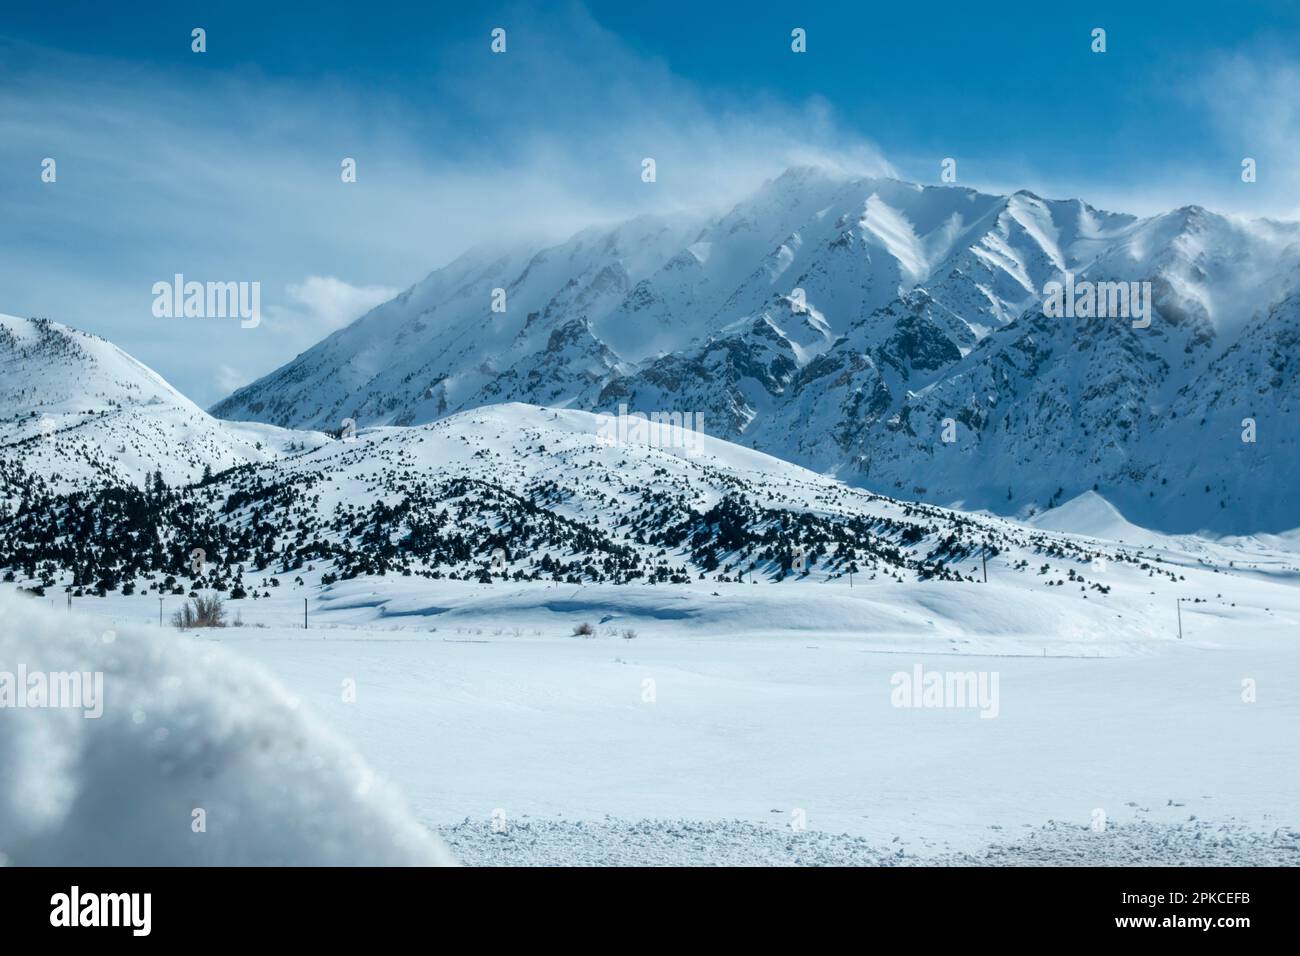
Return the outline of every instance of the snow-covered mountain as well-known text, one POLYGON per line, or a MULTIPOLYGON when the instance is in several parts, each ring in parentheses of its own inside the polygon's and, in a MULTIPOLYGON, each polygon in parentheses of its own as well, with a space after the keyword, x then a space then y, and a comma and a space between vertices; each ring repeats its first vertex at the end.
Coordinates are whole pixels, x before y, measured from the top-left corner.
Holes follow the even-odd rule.
POLYGON ((140 487, 147 476, 160 472, 168 484, 182 484, 198 480, 206 469, 217 473, 240 463, 267 461, 325 441, 322 434, 296 432, 257 423, 234 423, 214 419, 170 386, 162 377, 106 340, 51 321, 0 315, 0 483, 0 499, 31 480, 53 492, 108 484, 140 487))
POLYGON ((595 227, 546 250, 473 251, 214 407, 214 415, 300 428, 337 429, 345 417, 369 425, 426 423, 458 411, 506 401, 589 409, 702 413, 705 431, 885 493, 1024 516, 1095 488, 1137 522, 1173 531, 1272 532, 1300 526, 1300 501, 1260 486, 1260 475, 1285 475, 1300 467, 1300 448, 1285 426, 1297 403, 1296 322, 1300 224, 1230 219, 1193 206, 1148 218, 1105 212, 1077 200, 1051 201, 1023 191, 1007 196, 795 168, 719 217, 640 218, 610 228, 595 227), (1121 318, 1053 318, 1044 314, 1044 287, 1068 274, 1086 281, 1149 282, 1153 305, 1148 328, 1121 318))

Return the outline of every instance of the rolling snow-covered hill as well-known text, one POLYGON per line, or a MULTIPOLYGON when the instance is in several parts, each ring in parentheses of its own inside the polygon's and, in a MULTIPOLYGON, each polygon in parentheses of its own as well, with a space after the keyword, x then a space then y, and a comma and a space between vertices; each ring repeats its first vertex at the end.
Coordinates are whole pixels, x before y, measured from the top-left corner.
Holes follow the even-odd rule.
POLYGON ((948 634, 954 641, 991 626, 1005 643, 1051 635, 1073 647, 1105 634, 1112 648, 1172 637, 1167 604, 1174 596, 1227 609, 1233 601, 1230 579, 1262 575, 1276 583, 1297 570, 1295 555, 1255 541, 1224 548, 1196 538, 1117 543, 1069 530, 1091 506, 1064 509, 1056 530, 886 498, 738 445, 703 435, 688 448, 668 447, 661 432, 611 438, 607 420, 583 411, 508 404, 463 412, 424 426, 364 428, 355 438, 327 438, 315 449, 269 461, 248 463, 183 486, 115 487, 58 495, 30 493, 0 510, 0 566, 7 581, 41 594, 172 598, 211 589, 244 603, 298 594, 326 607, 386 607, 395 615, 450 613, 456 604, 492 602, 502 620, 529 610, 688 623, 705 612, 698 602, 730 607, 726 619, 740 629, 862 628, 864 607, 889 634, 948 634), (550 589, 559 586, 604 597, 565 601, 550 589))
POLYGON ((25 482, 35 481, 51 492, 109 485, 141 487, 148 476, 160 473, 167 484, 185 484, 199 479, 206 469, 217 473, 238 464, 272 460, 325 441, 320 433, 293 432, 259 423, 234 423, 215 419, 169 385, 162 377, 104 339, 46 320, 0 315, 0 488, 0 497, 19 494, 25 482))
POLYGON ((1079 200, 1048 200, 1023 191, 1007 196, 795 168, 719 217, 640 218, 609 228, 593 228, 546 250, 473 251, 213 408, 215 415, 301 428, 336 429, 345 417, 369 425, 426 423, 464 409, 508 401, 589 409, 700 412, 706 431, 884 493, 1025 517, 1095 488, 1138 523, 1171 531, 1276 532, 1300 526, 1300 501, 1259 488, 1259 475, 1295 473, 1300 449, 1285 424, 1295 412, 1300 224, 1228 218, 1194 206, 1146 219, 1098 210, 1079 200), (1051 318, 1043 314, 1044 286, 1068 273, 1094 281, 1150 282, 1154 305, 1148 329, 1124 319, 1051 318), (493 312, 493 290, 505 290, 505 312, 493 312), (1249 417, 1256 441, 1241 440, 1249 417))

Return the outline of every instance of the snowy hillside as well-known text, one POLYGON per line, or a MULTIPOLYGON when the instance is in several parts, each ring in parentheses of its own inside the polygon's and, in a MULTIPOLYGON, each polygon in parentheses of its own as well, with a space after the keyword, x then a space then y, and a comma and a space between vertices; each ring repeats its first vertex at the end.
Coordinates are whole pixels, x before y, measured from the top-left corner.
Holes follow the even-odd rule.
POLYGON ((1173 531, 1276 532, 1300 526, 1300 506, 1290 496, 1260 495, 1244 476, 1260 466, 1278 473, 1300 467, 1300 450, 1284 426, 1297 398, 1295 333, 1300 224, 1232 219, 1191 206, 1145 220, 1022 192, 998 197, 955 186, 925 187, 893 180, 848 178, 811 168, 795 167, 722 216, 694 221, 635 220, 609 229, 591 229, 542 252, 471 253, 214 407, 215 415, 330 430, 349 416, 362 424, 421 424, 464 409, 511 400, 612 412, 623 402, 632 409, 701 412, 708 432, 882 492, 1025 517, 1095 487, 1135 521, 1173 531), (1043 314, 1044 287, 1069 272, 1080 281, 1150 282, 1152 306, 1149 328, 1121 318, 1050 318, 1043 314), (1255 418, 1257 443, 1240 441, 1246 417, 1255 418), (504 313, 491 309, 497 288, 505 292, 504 313))
POLYGON ((268 463, 244 465, 184 487, 106 488, 96 493, 28 497, 0 519, 0 564, 6 580, 42 593, 171 597, 210 588, 242 602, 298 593, 331 606, 332 594, 352 594, 351 579, 418 583, 411 610, 393 603, 393 614, 417 613, 430 588, 468 586, 474 601, 510 594, 505 618, 538 601, 552 606, 556 597, 529 585, 604 586, 603 614, 691 620, 693 602, 722 586, 756 590, 731 608, 728 627, 859 630, 864 597, 888 632, 969 635, 995 622, 1004 647, 1019 634, 1036 643, 1049 633, 1067 642, 1106 630, 1112 640, 1138 642, 1171 637, 1165 599, 1151 606, 1151 594, 1228 605, 1220 579, 1246 573, 1292 574, 1296 557, 1260 543, 1230 549, 1195 540, 1118 543, 885 498, 734 444, 700 435, 688 448, 669 445, 669 428, 621 438, 598 415, 515 404, 464 412, 422 427, 365 429, 353 439, 331 439, 312 451, 268 463), (900 589, 871 598, 860 590, 888 584, 900 589), (998 592, 983 585, 985 566, 998 592), (812 588, 797 599, 789 588, 812 588))
POLYGON ((325 441, 319 433, 299 433, 256 423, 231 423, 214 419, 170 386, 159 375, 107 341, 51 321, 0 315, 0 421, 4 427, 0 446, 0 497, 18 494, 26 481, 40 484, 54 492, 107 484, 141 487, 148 476, 160 471, 169 485, 199 480, 205 468, 217 472, 241 463, 269 461, 325 441))

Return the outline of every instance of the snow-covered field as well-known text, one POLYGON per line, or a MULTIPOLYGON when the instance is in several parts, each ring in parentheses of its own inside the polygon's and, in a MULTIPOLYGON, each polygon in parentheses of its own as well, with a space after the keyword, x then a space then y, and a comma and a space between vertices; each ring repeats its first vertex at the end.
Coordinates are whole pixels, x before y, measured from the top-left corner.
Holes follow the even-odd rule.
MULTIPOLYGON (((1221 576, 1222 601, 1182 607, 1184 639, 1178 640, 1175 607, 1152 607, 1137 588, 1117 588, 1103 612, 1096 599, 1072 616, 1062 595, 1040 600, 1019 581, 981 585, 942 583, 636 586, 519 585, 361 579, 328 588, 309 599, 309 628, 303 629, 301 595, 233 603, 244 627, 163 635, 184 642, 215 642, 264 667, 403 793, 418 821, 441 832, 464 863, 796 863, 1034 862, 1299 863, 1300 855, 1300 592, 1290 571, 1221 576), (973 673, 987 694, 975 706, 899 707, 897 674, 973 673), (589 638, 571 634, 584 620, 596 628, 589 638)), ((157 629, 157 600, 116 596, 75 602, 110 627, 157 629)))
POLYGON ((346 438, 213 420, 110 344, 51 323, 0 322, 0 346, 16 376, 0 407, 15 433, 0 453, 0 547, 8 558, 0 595, 0 684, 19 669, 104 672, 104 717, 0 707, 0 857, 17 862, 429 862, 443 859, 435 830, 463 863, 1300 863, 1300 551, 1295 533, 1214 538, 1156 533, 1129 523, 1102 494, 1086 491, 1025 522, 878 496, 743 446, 702 435, 687 449, 609 437, 596 414, 510 403, 460 413, 423 426, 366 428, 346 438), (181 632, 167 624, 191 590, 227 593, 230 627, 181 632), (207 810, 212 840, 192 839, 192 810, 207 810))

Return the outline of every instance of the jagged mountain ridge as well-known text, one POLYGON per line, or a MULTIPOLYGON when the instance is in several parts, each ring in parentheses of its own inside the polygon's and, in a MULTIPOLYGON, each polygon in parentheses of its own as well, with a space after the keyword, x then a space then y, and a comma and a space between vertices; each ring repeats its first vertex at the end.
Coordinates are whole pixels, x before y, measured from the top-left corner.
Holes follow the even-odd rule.
MULTIPOLYGON (((1238 344, 1268 337, 1255 327, 1288 317, 1300 256, 1300 225, 1232 219, 1192 206, 1144 219, 1022 192, 999 197, 956 186, 924 186, 792 169, 722 216, 704 219, 643 217, 611 228, 594 228, 542 252, 471 253, 214 407, 216 415, 296 427, 335 428, 348 416, 363 424, 413 424, 502 400, 613 411, 702 411, 708 432, 884 492, 1023 516, 1095 487, 1138 522, 1172 531, 1276 531, 1300 525, 1300 506, 1279 496, 1262 504, 1242 475, 1240 425, 1217 413, 1189 430, 1178 406, 1214 389, 1206 374, 1226 374, 1245 359, 1238 344), (1043 287, 1069 270, 1081 279, 1151 282, 1152 328, 1043 316, 1043 287), (955 442, 936 442, 945 419, 959 423, 955 442), (492 289, 506 290, 507 311, 491 312, 492 289), (1215 446, 1211 470, 1193 452, 1215 446), (1021 379, 1051 370, 1039 385, 1021 379)), ((1300 463, 1281 423, 1296 397, 1295 379, 1284 375, 1263 395, 1233 394, 1232 409, 1254 406, 1263 436, 1252 450, 1279 467, 1300 463)))

